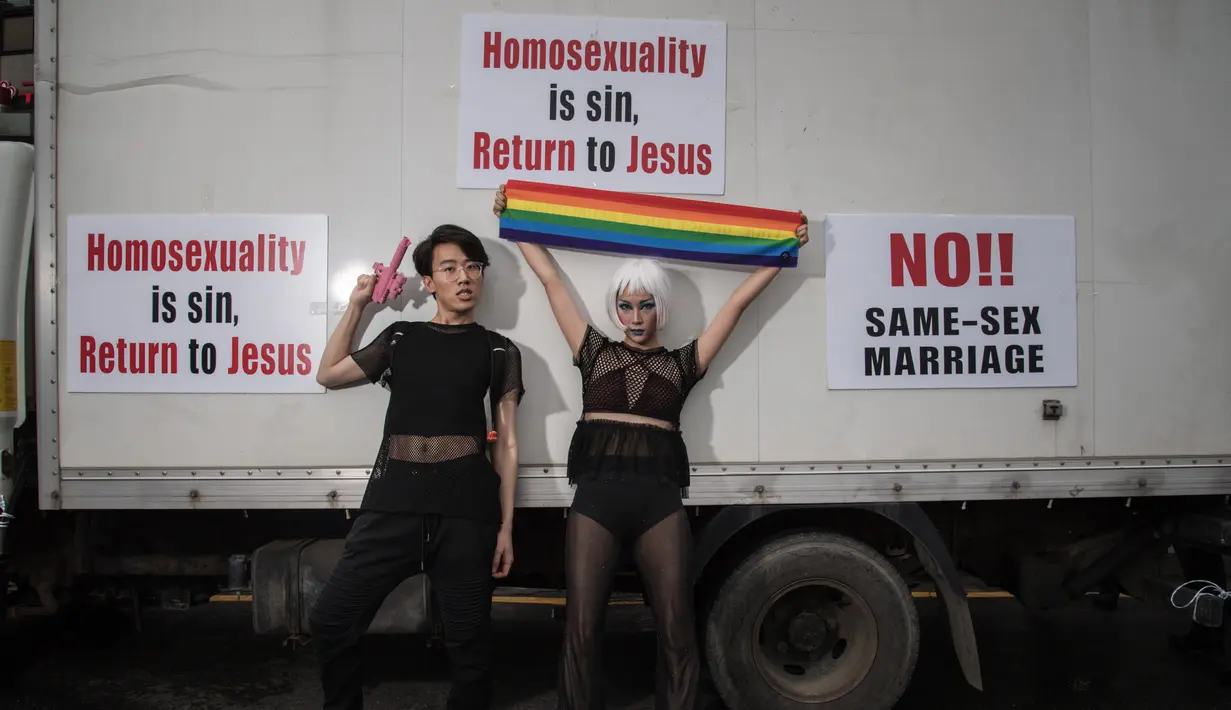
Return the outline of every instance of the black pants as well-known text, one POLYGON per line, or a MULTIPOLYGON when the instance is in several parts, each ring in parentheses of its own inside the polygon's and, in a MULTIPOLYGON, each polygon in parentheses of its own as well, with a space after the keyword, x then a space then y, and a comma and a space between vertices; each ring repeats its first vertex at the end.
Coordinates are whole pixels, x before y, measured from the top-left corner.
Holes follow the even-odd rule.
POLYGON ((406 578, 425 570, 441 612, 445 644, 453 668, 453 682, 447 705, 448 710, 489 710, 492 702, 491 600, 494 582, 490 570, 499 526, 464 519, 391 513, 365 512, 356 520, 348 536, 341 559, 329 579, 310 616, 314 645, 321 667, 321 679, 325 710, 358 710, 363 707, 360 641, 386 597, 406 578))
POLYGON ((634 483, 582 482, 577 487, 566 530, 565 570, 567 587, 565 636, 559 666, 559 710, 599 710, 605 707, 600 655, 605 614, 622 546, 631 544, 648 603, 654 615, 658 637, 655 709, 660 710, 693 710, 701 668, 694 622, 691 570, 692 540, 690 522, 681 502, 679 488, 654 482, 634 483))

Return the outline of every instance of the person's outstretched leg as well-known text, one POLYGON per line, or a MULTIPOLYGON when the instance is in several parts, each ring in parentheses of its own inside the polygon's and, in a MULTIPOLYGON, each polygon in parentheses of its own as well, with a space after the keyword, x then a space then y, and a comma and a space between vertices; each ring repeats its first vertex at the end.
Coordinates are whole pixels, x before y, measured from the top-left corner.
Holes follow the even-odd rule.
POLYGON ((637 539, 634 550, 636 562, 655 620, 658 636, 658 669, 655 706, 657 710, 692 710, 695 704, 700 672, 699 651, 696 639, 691 576, 692 537, 689 519, 685 510, 679 509, 656 524, 637 539))
POLYGON ((559 665, 559 710, 599 710, 605 707, 600 659, 603 625, 620 548, 618 539, 594 519, 573 511, 569 516, 565 543, 566 607, 566 627, 559 665))
POLYGON ((492 660, 493 650, 491 620, 493 581, 491 569, 499 526, 458 518, 429 519, 426 524, 434 530, 433 541, 428 543, 428 574, 440 609, 444 641, 452 665, 452 683, 446 707, 450 710, 491 710, 493 694, 492 660))
POLYGON ((422 526, 418 516, 369 512, 359 516, 349 534, 341 557, 310 614, 310 631, 320 668, 324 710, 358 710, 363 707, 361 666, 361 641, 383 601, 402 581, 417 570, 421 556, 422 526))

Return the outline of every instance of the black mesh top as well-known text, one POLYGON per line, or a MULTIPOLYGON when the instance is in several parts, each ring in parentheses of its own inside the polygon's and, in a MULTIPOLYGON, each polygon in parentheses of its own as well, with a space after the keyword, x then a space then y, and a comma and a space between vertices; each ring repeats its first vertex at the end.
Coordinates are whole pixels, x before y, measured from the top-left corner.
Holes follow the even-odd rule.
POLYGON ((569 480, 574 482, 580 479, 595 478, 608 481, 650 476, 685 487, 689 480, 687 452, 680 429, 680 415, 687 396, 703 375, 698 364, 696 339, 676 350, 660 348, 641 350, 609 339, 592 326, 587 326, 575 363, 582 375, 583 419, 578 422, 569 450, 569 480), (583 418, 585 414, 624 414, 656 419, 667 425, 583 418))
MULTIPOLYGON (((399 321, 387 327, 365 346, 351 354, 370 382, 383 384, 390 392, 381 444, 361 506, 365 510, 395 511, 465 517, 484 520, 499 520, 499 478, 485 453, 488 418, 484 401, 492 376, 492 350, 486 329, 479 324, 445 325, 428 322, 399 321)), ((519 402, 523 394, 520 350, 508 340, 503 381, 497 391, 499 397, 515 396, 519 402)))
POLYGON ((678 426, 683 404, 692 388, 700 379, 696 339, 675 351, 660 347, 644 351, 609 339, 592 326, 587 326, 575 363, 581 372, 583 383, 583 413, 615 413, 636 415, 655 419, 678 426))

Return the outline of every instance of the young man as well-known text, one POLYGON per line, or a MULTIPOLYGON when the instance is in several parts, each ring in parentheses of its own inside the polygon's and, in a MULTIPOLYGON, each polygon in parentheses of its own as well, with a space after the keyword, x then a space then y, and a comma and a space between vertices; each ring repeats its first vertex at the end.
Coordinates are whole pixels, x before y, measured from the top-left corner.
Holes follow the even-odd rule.
POLYGON ((357 325, 374 289, 375 276, 361 275, 340 324, 327 343, 316 380, 330 389, 363 379, 386 386, 390 391, 382 441, 357 518, 348 536, 342 556, 311 613, 311 628, 320 664, 325 710, 357 710, 362 707, 360 640, 385 598, 407 577, 425 570, 440 605, 446 647, 453 667, 453 682, 447 707, 451 710, 488 710, 492 698, 490 616, 493 579, 506 576, 513 561, 512 524, 518 458, 514 417, 523 392, 520 353, 515 344, 475 323, 473 311, 482 294, 488 257, 479 239, 463 228, 442 224, 412 250, 413 265, 437 303, 437 315, 429 322, 396 321, 361 349, 348 353, 357 325), (483 398, 490 391, 495 403, 495 441, 490 462, 486 454, 489 438, 483 398))

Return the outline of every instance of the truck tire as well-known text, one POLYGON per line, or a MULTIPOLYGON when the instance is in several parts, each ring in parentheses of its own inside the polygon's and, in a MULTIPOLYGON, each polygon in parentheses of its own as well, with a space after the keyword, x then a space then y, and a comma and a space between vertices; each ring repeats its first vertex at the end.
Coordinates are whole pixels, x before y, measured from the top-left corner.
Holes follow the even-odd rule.
POLYGON ((920 635, 918 613, 908 586, 891 564, 864 543, 839 534, 804 531, 770 541, 743 560, 723 583, 706 621, 705 640, 707 663, 718 693, 729 710, 890 710, 907 687, 917 660, 920 635))

